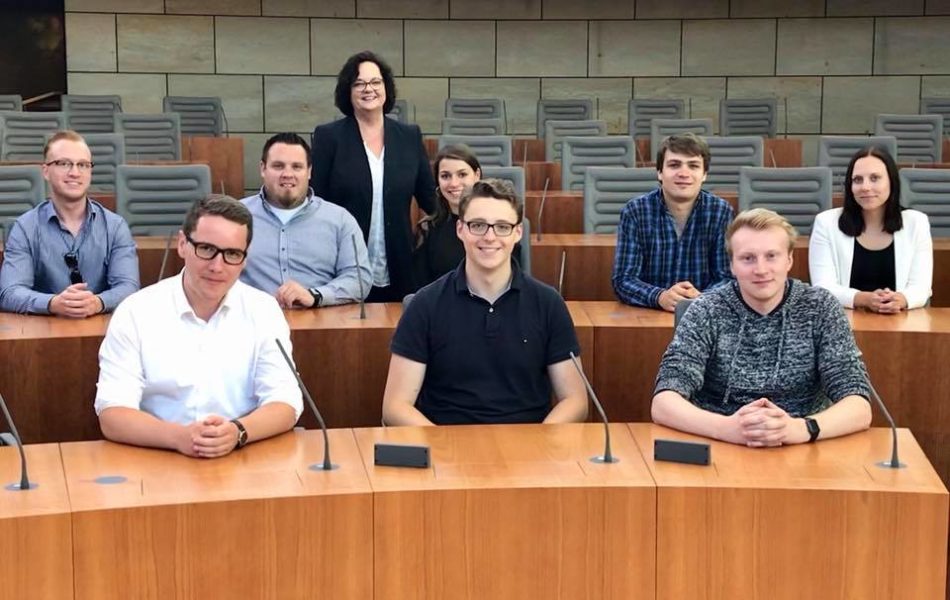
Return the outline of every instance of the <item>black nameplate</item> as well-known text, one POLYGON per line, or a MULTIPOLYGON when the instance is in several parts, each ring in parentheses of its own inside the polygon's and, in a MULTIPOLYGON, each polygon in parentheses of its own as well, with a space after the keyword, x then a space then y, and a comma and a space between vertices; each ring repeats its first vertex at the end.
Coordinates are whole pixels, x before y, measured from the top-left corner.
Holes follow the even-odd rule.
POLYGON ((710 465, 710 447, 708 443, 691 442, 662 439, 656 439, 654 442, 654 459, 658 461, 664 461, 702 465, 710 465))
POLYGON ((428 468, 430 465, 430 448, 426 446, 380 443, 376 443, 374 449, 375 466, 387 466, 421 468, 428 468))

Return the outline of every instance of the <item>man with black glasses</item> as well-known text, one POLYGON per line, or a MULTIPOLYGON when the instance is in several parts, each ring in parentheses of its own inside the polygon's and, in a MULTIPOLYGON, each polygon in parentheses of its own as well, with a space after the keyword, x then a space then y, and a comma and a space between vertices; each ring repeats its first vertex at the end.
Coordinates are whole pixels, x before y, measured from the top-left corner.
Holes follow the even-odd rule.
POLYGON ((104 436, 118 442, 175 450, 189 456, 212 458, 225 455, 247 443, 276 435, 292 428, 302 409, 301 394, 291 370, 282 358, 275 338, 291 353, 289 327, 275 298, 238 280, 245 263, 253 231, 252 215, 242 203, 227 196, 212 195, 193 204, 178 235, 177 251, 186 264, 181 273, 133 294, 115 311, 99 353, 100 371, 95 407, 104 436))
POLYGON ((460 200, 457 234, 465 248, 465 259, 458 268, 420 290, 406 308, 391 342, 392 357, 383 403, 383 420, 390 425, 419 425, 481 423, 565 422, 584 421, 587 413, 587 394, 582 378, 569 357, 581 353, 570 315, 562 298, 552 288, 524 274, 511 258, 512 250, 522 236, 523 206, 509 183, 489 178, 476 183, 460 200))
POLYGON ((44 150, 43 176, 49 184, 50 199, 19 217, 12 226, 6 240, 0 278, 0 311, 54 315, 79 318, 113 310, 125 298, 139 288, 139 271, 135 245, 127 224, 122 218, 87 196, 93 167, 90 150, 81 136, 73 131, 59 131, 51 137, 44 150))

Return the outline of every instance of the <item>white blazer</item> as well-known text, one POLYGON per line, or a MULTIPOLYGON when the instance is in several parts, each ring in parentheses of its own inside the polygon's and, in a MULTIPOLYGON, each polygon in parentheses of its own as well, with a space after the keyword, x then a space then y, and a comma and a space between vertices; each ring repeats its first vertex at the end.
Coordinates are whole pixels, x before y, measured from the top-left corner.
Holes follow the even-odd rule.
MULTIPOLYGON (((855 237, 844 234, 838 227, 838 220, 844 209, 837 208, 820 213, 815 220, 809 242, 809 267, 811 284, 830 290, 844 307, 854 308, 854 295, 860 291, 850 287, 855 237)), ((902 210, 903 227, 894 234, 895 283, 897 292, 901 292, 906 297, 909 309, 923 307, 932 294, 933 252, 929 221, 924 213, 910 209, 902 210)))

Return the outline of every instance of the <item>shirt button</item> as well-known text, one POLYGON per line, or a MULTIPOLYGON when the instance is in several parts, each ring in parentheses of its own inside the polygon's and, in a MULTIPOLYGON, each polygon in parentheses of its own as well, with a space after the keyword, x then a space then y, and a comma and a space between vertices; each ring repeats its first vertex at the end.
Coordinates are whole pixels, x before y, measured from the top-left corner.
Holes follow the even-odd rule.
POLYGON ((493 307, 490 307, 489 309, 489 313, 493 313, 494 311, 493 307))

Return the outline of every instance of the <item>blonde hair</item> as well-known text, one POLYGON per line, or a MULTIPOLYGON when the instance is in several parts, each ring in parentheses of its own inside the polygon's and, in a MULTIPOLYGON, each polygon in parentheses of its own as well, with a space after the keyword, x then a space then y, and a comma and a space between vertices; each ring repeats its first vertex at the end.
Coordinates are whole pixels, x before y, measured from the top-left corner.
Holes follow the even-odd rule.
POLYGON ((761 208, 755 208, 739 213, 727 229, 725 236, 725 249, 731 257, 731 239, 735 232, 744 227, 757 231, 761 231, 776 227, 781 229, 788 235, 788 251, 792 252, 799 232, 782 216, 772 210, 761 208))
POLYGON ((66 140, 75 142, 86 143, 84 139, 80 134, 73 130, 60 130, 53 134, 45 144, 43 152, 44 160, 48 157, 49 150, 54 143, 62 140, 66 140))

